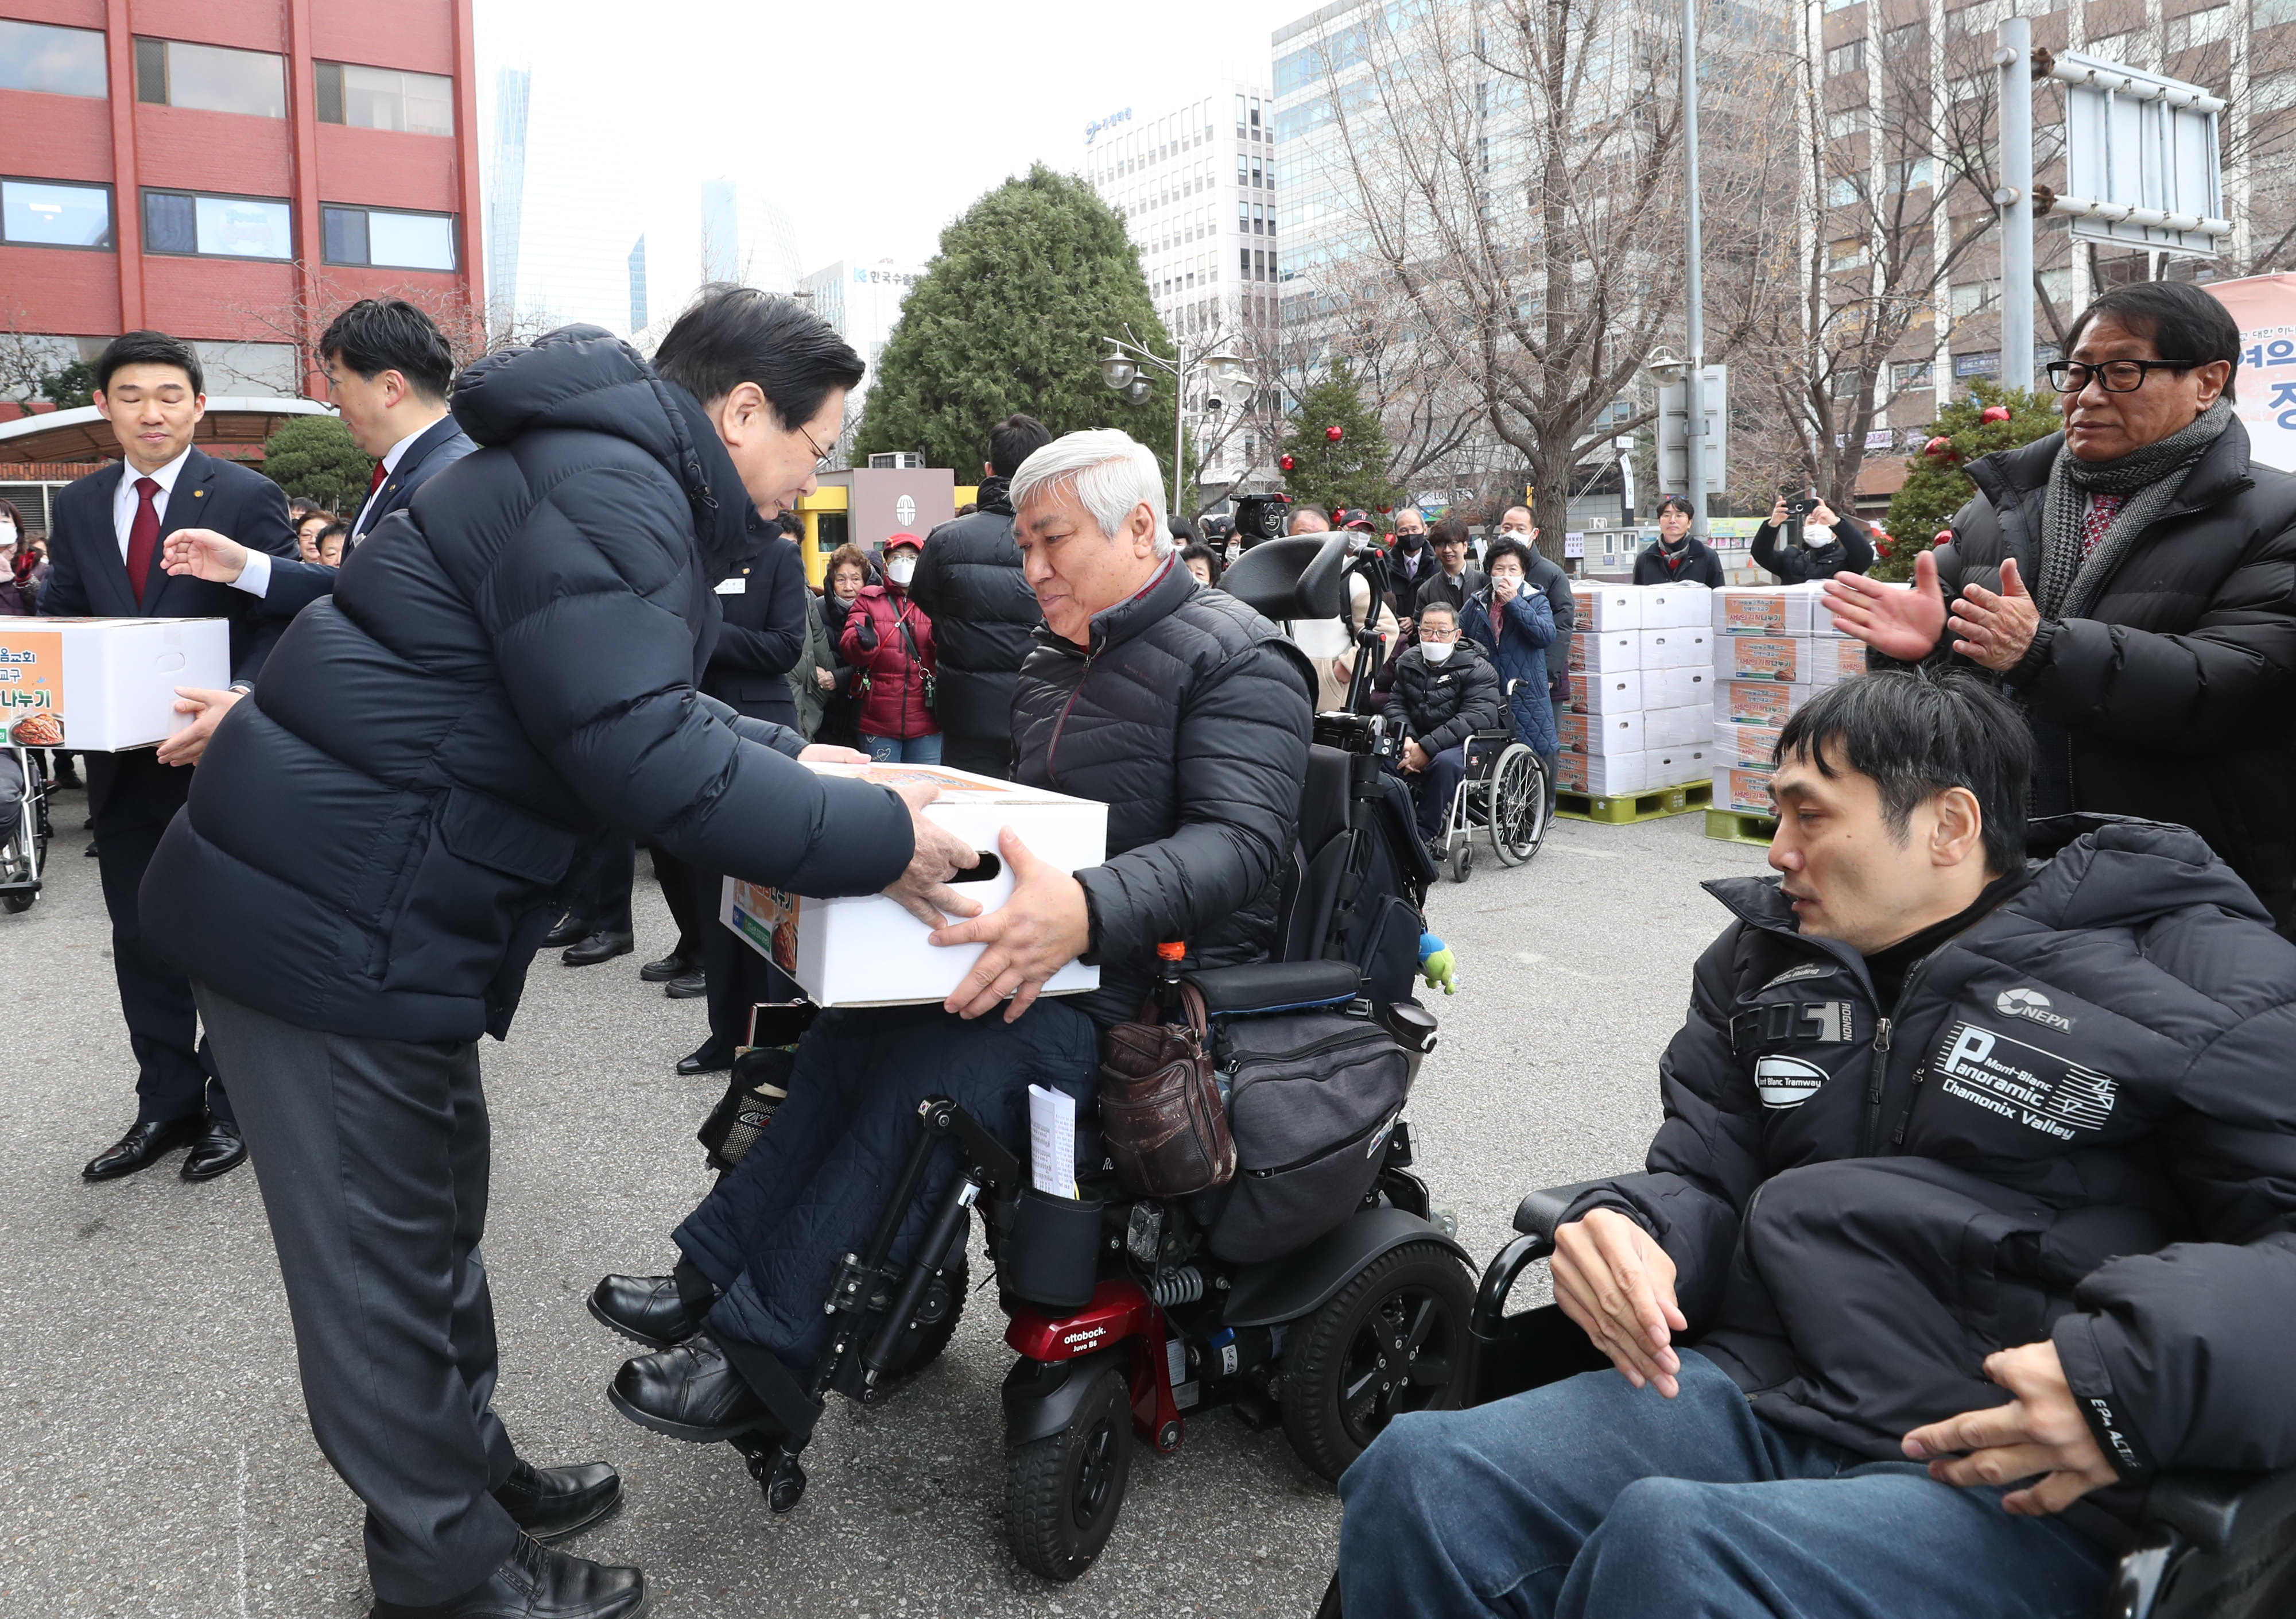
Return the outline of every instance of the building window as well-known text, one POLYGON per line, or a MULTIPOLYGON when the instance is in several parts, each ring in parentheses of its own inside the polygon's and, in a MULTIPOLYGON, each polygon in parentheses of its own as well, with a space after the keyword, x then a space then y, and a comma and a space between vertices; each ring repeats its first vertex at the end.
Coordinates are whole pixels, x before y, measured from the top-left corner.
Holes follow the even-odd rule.
POLYGON ((1907 193, 1932 186, 1934 183, 1934 164, 1931 159, 1923 158, 1892 163, 1889 168, 1890 189, 1895 193, 1907 193))
POLYGON ((1883 37, 1884 62, 1913 63, 1926 54, 1924 41, 1925 24, 1910 23, 1890 30, 1883 37))
POLYGON ((1833 271, 1844 271, 1860 267, 1867 263, 1867 245, 1861 237, 1846 237, 1832 242, 1829 245, 1828 269, 1833 271))
POLYGON ((1953 318, 1961 319, 1974 315, 1988 302, 1989 287, 1986 283, 1956 284, 1949 288, 1949 311, 1953 318))
POLYGON ((330 206, 323 209, 324 257, 331 264, 449 271, 455 268, 453 216, 330 206))
POLYGON ((1832 112, 1828 115, 1827 132, 1830 139, 1843 139, 1866 131, 1869 124, 1869 110, 1862 105, 1832 112))
POLYGON ((284 201, 146 191, 144 194, 145 248, 150 252, 287 260, 293 257, 291 210, 284 201))
POLYGON ((1860 200, 1860 185, 1857 177, 1837 177, 1828 182, 1826 192, 1826 204, 1830 207, 1840 207, 1852 205, 1860 200))
POLYGON ((101 30, 59 27, 0 18, 0 88, 103 98, 109 93, 104 36, 101 30))
POLYGON ((454 134, 453 80, 447 77, 329 62, 315 62, 317 121, 359 127, 448 136, 454 134))
POLYGON ((1261 186, 1263 173, 1261 160, 1255 153, 1250 161, 1250 185, 1256 188, 1261 186))
POLYGON ((146 103, 283 119, 285 115, 283 61, 275 54, 176 41, 138 37, 135 42, 137 101, 146 103))
POLYGON ((2219 5, 2213 8, 2192 12, 2169 20, 2167 26, 2167 48, 2174 53, 2222 41, 2229 37, 2232 14, 2230 5, 2219 5))
MULTIPOLYGON (((1249 126, 1254 132, 1258 131, 1261 126, 1261 106, 1259 97, 1251 97, 1249 101, 1249 126)), ((1251 138, 1259 138, 1256 133, 1251 138)))
POLYGON ((0 239, 10 244, 107 249, 114 247, 110 191, 103 187, 12 179, 0 182, 0 239))
POLYGON ((1236 159, 1237 171, 1237 183, 1240 186, 1248 185, 1250 182, 1250 160, 1246 154, 1239 152, 1236 159))
POLYGON ((1826 73, 1831 76, 1863 71, 1865 65, 1865 40, 1860 38, 1826 52, 1826 73))
POLYGON ((1262 205, 1253 204, 1251 208, 1251 224, 1253 234, 1264 234, 1263 211, 1262 205))

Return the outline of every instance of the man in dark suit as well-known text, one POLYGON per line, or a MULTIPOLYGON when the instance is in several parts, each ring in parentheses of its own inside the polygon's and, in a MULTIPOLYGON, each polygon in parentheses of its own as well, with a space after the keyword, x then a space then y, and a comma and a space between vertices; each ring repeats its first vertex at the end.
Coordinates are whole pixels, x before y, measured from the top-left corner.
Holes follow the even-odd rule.
POLYGON ((121 1005, 138 1067, 136 1119, 131 1130, 84 1168, 88 1180, 111 1179, 142 1169, 177 1146, 189 1145, 183 1178, 205 1181, 235 1168, 246 1153, 229 1100, 201 1052, 190 982, 149 950, 138 916, 137 892, 160 835, 188 794, 193 769, 219 718, 251 684, 279 625, 259 621, 258 604, 275 556, 283 569, 295 549, 284 492, 258 473, 205 455, 192 443, 204 408, 202 366, 189 345, 163 333, 142 330, 112 340, 96 364, 94 400, 115 431, 126 462, 75 481, 55 497, 50 541, 53 570, 39 604, 44 616, 226 618, 230 623, 231 691, 182 690, 178 708, 196 718, 155 750, 86 754, 91 810, 121 1005), (172 575, 160 564, 167 537, 189 528, 230 535, 253 561, 237 570, 237 586, 172 575))
MULTIPOLYGON (((785 678, 804 650, 808 591, 799 545, 778 522, 753 522, 751 532, 764 537, 762 548, 717 586, 723 617, 701 689, 746 716, 797 728, 796 706, 785 678)), ((746 1041, 749 1008, 759 1001, 794 999, 795 985, 718 922, 722 873, 693 870, 657 846, 653 854, 682 941, 699 941, 698 956, 666 982, 666 992, 681 999, 701 988, 707 993, 710 1035, 702 1046, 676 1064, 677 1072, 686 1075, 730 1068, 735 1047, 746 1041)), ((646 968, 658 974, 665 962, 646 968)))
POLYGON ((1438 567, 1422 579, 1414 604, 1414 617, 1429 604, 1440 601, 1452 606, 1456 614, 1464 609, 1468 597, 1485 588, 1487 581, 1482 571, 1471 565, 1468 560, 1470 536, 1465 523, 1456 516, 1445 516, 1430 531, 1430 542, 1438 567))

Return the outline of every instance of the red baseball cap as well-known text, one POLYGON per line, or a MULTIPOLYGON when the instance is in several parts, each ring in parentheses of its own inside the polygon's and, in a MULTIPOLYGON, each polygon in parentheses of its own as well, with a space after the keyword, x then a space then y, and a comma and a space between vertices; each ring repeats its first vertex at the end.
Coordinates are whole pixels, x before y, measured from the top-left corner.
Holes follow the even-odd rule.
POLYGON ((916 549, 921 555, 923 541, 913 533, 900 532, 892 535, 885 542, 883 549, 888 555, 894 549, 904 547, 916 549))

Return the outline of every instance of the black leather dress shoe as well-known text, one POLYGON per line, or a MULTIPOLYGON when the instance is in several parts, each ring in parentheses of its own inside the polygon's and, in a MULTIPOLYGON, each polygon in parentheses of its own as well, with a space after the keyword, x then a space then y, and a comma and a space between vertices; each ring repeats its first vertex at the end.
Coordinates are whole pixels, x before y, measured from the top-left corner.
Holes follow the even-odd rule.
POLYGON ((543 940, 541 948, 561 948, 577 943, 588 936, 593 930, 589 919, 569 912, 562 915, 543 940))
POLYGON ((638 974, 643 982, 665 982, 683 976, 695 970, 697 964, 691 958, 674 951, 668 955, 644 965, 638 974))
POLYGON ((202 1113, 168 1121, 140 1121, 116 1143, 84 1166, 83 1178, 94 1182, 116 1179, 141 1170, 176 1147, 188 1144, 201 1134, 206 1118, 202 1113))
POLYGON ((667 981, 664 985, 664 994, 670 999, 680 999, 701 998, 708 993, 708 981, 705 969, 696 966, 675 978, 667 981))
POLYGON ((247 1148, 236 1122, 209 1118, 192 1146, 180 1171, 181 1179, 193 1183, 213 1179, 238 1167, 247 1157, 247 1148))
POLYGON ((597 1525, 618 1512, 622 1505, 621 1483, 617 1471, 608 1464, 597 1462, 538 1469, 521 1459, 508 1480, 492 1493, 525 1533, 545 1544, 554 1544, 597 1525))
POLYGON ((730 1071, 733 1065, 733 1053, 729 1050, 722 1051, 712 1044, 705 1043, 703 1047, 678 1061, 676 1065, 676 1074, 689 1077, 703 1073, 730 1071))
POLYGON ((654 1349, 668 1349, 690 1338, 699 1332, 719 1294, 715 1286, 691 1264, 682 1264, 673 1275, 652 1277, 608 1275, 596 1286, 587 1305, 594 1318, 619 1335, 654 1349))
POLYGON ((376 1600, 369 1619, 638 1619, 649 1606, 644 1576, 636 1567, 598 1564, 550 1549, 522 1534, 510 1555, 485 1582, 457 1597, 440 1604, 416 1606, 376 1600))
POLYGON ((608 1393, 610 1402, 631 1420, 669 1436, 698 1442, 721 1442, 772 1424, 767 1406, 716 1344, 704 1335, 675 1348, 625 1362, 608 1393))
POLYGON ((590 933, 562 953, 562 959, 567 966, 584 966, 598 964, 632 952, 635 947, 633 934, 627 931, 614 932, 600 931, 590 933))

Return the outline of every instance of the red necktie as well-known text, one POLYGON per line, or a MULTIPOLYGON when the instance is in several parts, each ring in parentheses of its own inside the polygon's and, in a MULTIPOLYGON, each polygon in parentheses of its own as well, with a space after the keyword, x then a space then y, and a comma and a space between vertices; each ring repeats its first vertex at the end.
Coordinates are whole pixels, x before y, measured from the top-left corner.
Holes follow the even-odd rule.
POLYGON ((378 462, 374 466, 367 495, 371 498, 375 490, 380 488, 388 475, 388 470, 384 464, 378 462))
POLYGON ((154 501, 160 486, 151 477, 140 477, 135 483, 140 503, 131 526, 125 564, 139 609, 144 602, 146 581, 157 547, 160 530, 160 519, 154 501))

